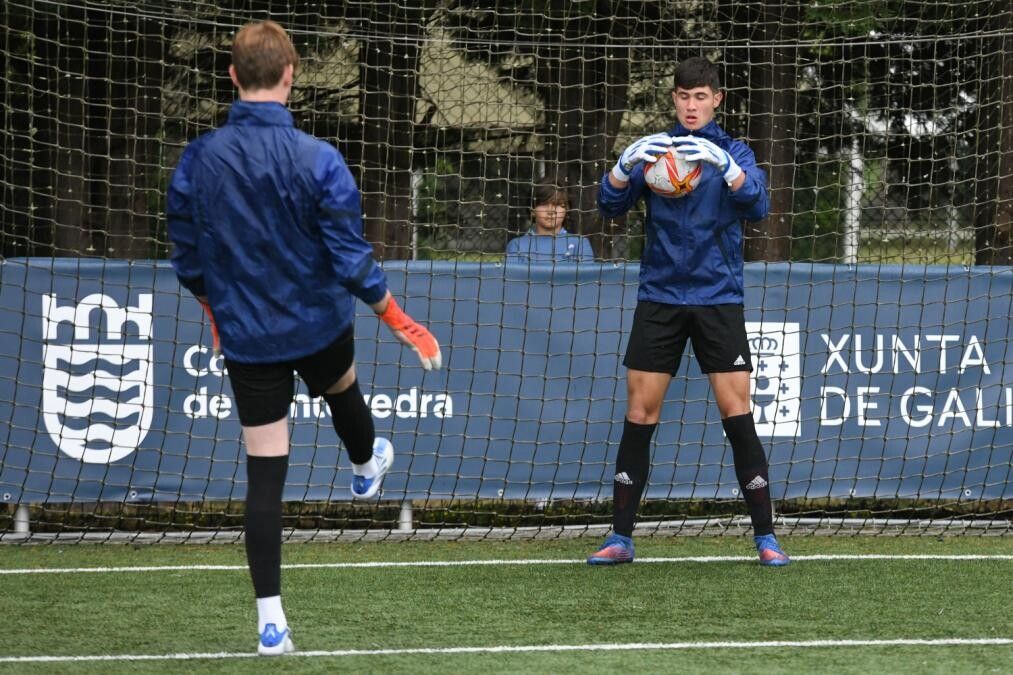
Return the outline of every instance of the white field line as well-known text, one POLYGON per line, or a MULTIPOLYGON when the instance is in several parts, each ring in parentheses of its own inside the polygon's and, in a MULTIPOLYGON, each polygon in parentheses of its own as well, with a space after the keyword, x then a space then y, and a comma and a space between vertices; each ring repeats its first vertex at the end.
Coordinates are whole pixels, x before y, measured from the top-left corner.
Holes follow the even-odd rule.
MULTIPOLYGON (((816 648, 922 646, 1000 646, 1013 645, 1013 638, 967 638, 905 639, 864 640, 761 641, 751 642, 695 642, 562 645, 511 645, 476 647, 428 647, 395 649, 312 651, 296 652, 287 656, 324 657, 483 654, 550 652, 587 652, 653 650, 713 650, 717 649, 816 648)), ((0 663, 147 661, 219 660, 226 659, 255 658, 255 653, 210 652, 206 653, 181 653, 159 654, 10 656, 0 657, 0 663)))
MULTIPOLYGON (((585 559, 476 559, 451 561, 383 561, 283 564, 282 568, 287 570, 302 569, 350 569, 489 566, 566 565, 585 564, 585 559)), ((197 571, 247 571, 247 565, 164 565, 152 566, 83 567, 75 568, 26 568, 0 569, 0 575, 155 572, 162 571, 176 572, 197 571)), ((792 561, 860 561, 873 560, 900 561, 923 560, 962 561, 1013 560, 1013 554, 976 554, 956 555, 934 554, 818 554, 792 556, 792 561)), ((637 558, 634 564, 681 563, 709 563, 752 562, 756 560, 755 556, 686 556, 682 557, 653 557, 637 558)))

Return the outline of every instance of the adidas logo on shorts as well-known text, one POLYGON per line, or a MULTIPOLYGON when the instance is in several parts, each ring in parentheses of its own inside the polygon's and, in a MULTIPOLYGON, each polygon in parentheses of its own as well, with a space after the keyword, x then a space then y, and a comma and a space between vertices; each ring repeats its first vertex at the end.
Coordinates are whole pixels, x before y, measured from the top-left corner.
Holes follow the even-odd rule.
POLYGON ((733 364, 735 366, 740 366, 745 365, 745 361, 742 356, 743 355, 739 354, 733 364))
POLYGON ((633 482, 626 472, 621 472, 616 474, 614 478, 615 481, 624 485, 632 485, 633 482))

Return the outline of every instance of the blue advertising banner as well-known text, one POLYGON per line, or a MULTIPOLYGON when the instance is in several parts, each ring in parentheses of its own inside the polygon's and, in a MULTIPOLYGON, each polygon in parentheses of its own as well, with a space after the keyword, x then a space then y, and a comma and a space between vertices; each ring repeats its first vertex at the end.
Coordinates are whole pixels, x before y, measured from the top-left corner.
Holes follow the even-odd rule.
MULTIPOLYGON (((860 497, 981 500, 1013 498, 1013 351, 1010 346, 1013 270, 972 268, 750 264, 746 269, 748 328, 754 368, 754 419, 769 454, 774 498, 860 497)), ((409 313, 430 327, 443 347, 445 369, 427 374, 363 305, 356 326, 356 368, 379 435, 391 438, 396 450, 395 467, 384 483, 383 500, 474 498, 532 499, 610 498, 614 461, 625 409, 625 372, 621 362, 637 296, 638 266, 608 264, 505 266, 498 264, 386 263, 391 290, 409 313)), ((0 262, 0 496, 4 502, 131 501, 194 501, 244 498, 245 474, 238 420, 222 361, 210 354, 210 335, 197 302, 180 288, 168 264, 31 258, 0 262)), ((690 353, 672 383, 653 448, 648 498, 731 498, 739 493, 731 458, 707 381, 690 353)), ((293 451, 284 497, 288 500, 347 500, 351 473, 323 403, 299 389, 291 407, 293 451)))

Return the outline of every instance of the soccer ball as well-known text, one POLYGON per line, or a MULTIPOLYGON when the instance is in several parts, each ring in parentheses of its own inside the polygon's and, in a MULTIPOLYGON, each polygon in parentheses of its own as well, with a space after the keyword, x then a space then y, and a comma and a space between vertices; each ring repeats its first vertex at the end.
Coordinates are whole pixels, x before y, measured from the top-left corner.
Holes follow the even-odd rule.
POLYGON ((678 155, 673 147, 666 154, 659 156, 656 162, 645 165, 644 175, 647 186, 654 192, 662 196, 680 198, 690 193, 699 184, 702 174, 702 168, 698 162, 686 160, 678 155))

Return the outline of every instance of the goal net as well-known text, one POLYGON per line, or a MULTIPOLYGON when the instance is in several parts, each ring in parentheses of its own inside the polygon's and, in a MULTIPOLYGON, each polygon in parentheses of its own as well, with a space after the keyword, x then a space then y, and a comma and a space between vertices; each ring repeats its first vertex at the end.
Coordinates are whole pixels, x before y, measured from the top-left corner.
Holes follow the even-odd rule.
MULTIPOLYGON (((364 231, 405 309, 431 329, 444 348, 445 370, 424 374, 363 306, 356 327, 357 372, 379 435, 392 439, 397 459, 378 500, 351 503, 349 466, 325 404, 300 386, 291 406, 292 450, 284 519, 293 537, 564 536, 605 531, 611 521, 612 476, 627 398, 623 355, 636 301, 646 215, 641 203, 620 220, 600 217, 596 204, 599 181, 631 140, 673 128, 672 77, 678 60, 702 54, 720 65, 725 93, 717 121, 749 144, 770 179, 771 215, 744 225, 746 313, 753 369, 753 416, 767 452, 779 531, 1009 534, 1013 446, 1013 355, 1013 8, 1007 0, 795 3, 782 1, 356 2, 11 0, 0 6, 0 115, 0 483, 0 540, 150 538, 224 541, 240 535, 246 480, 239 424, 222 360, 213 356, 200 308, 171 273, 164 207, 166 185, 186 143, 224 123, 235 94, 227 73, 233 34, 246 21, 272 18, 287 27, 302 57, 290 103, 298 127, 338 146, 361 189, 364 231), (532 228, 532 188, 545 179, 568 191, 567 231, 589 243, 594 261, 518 262, 504 258, 507 244, 532 228)), ((638 527, 649 533, 743 533, 748 523, 716 404, 691 352, 672 381, 652 448, 652 468, 638 527)))

